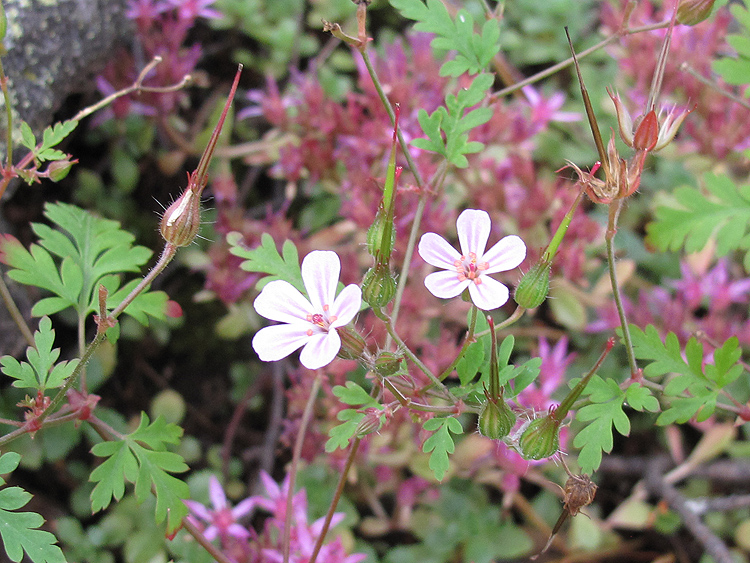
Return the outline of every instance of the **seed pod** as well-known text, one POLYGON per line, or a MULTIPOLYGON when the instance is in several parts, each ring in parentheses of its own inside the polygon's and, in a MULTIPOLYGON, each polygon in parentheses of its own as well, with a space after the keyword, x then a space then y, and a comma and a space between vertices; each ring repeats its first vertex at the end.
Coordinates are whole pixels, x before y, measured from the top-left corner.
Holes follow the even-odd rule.
POLYGON ((578 475, 571 475, 566 482, 564 489, 564 508, 569 512, 571 516, 575 516, 584 507, 590 504, 594 499, 597 487, 586 474, 580 474, 578 475))
POLYGON ((519 441, 519 447, 524 458, 530 460, 537 460, 549 457, 555 454, 559 449, 559 435, 560 423, 552 413, 542 418, 535 419, 526 429, 523 433, 519 441))
POLYGON ((516 416, 501 397, 499 401, 495 402, 488 400, 485 404, 479 416, 478 427, 480 434, 490 439, 499 440, 507 436, 515 424, 516 420, 516 416))
POLYGON ((72 161, 65 159, 66 160, 61 160, 50 162, 46 170, 51 181, 58 182, 65 178, 71 170, 73 164, 77 162, 77 160, 72 161))
POLYGON ((550 275, 551 264, 549 262, 539 261, 523 276, 516 289, 514 297, 515 302, 521 307, 528 309, 532 309, 537 307, 543 303, 549 293, 550 275))

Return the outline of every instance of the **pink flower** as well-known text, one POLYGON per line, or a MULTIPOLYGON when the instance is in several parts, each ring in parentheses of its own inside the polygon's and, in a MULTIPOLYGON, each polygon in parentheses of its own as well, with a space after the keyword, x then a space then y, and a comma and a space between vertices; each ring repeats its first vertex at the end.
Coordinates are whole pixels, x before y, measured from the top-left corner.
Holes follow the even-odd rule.
POLYGON ((209 482, 209 495, 213 509, 208 508, 202 504, 191 500, 184 500, 193 516, 209 524, 202 533, 209 542, 218 537, 225 540, 231 537, 238 539, 246 539, 251 535, 246 527, 238 523, 239 519, 249 514, 255 506, 257 500, 252 497, 242 500, 235 508, 230 508, 225 494, 221 485, 215 476, 211 476, 209 482))
POLYGON ((341 348, 341 340, 336 329, 349 323, 358 312, 361 304, 361 289, 353 284, 346 286, 336 298, 340 272, 340 260, 337 254, 331 251, 313 251, 304 258, 301 268, 301 274, 308 297, 303 296, 294 286, 283 280, 273 281, 266 285, 254 303, 255 311, 265 318, 283 323, 261 329, 253 338, 252 346, 262 361, 274 361, 282 359, 301 347, 300 363, 308 369, 317 369, 331 363, 341 348))
POLYGON ((418 248, 419 255, 428 263, 445 271, 432 273, 425 278, 424 284, 432 294, 440 298, 451 298, 459 295, 468 288, 472 300, 477 307, 483 310, 490 310, 498 308, 507 302, 510 293, 506 286, 490 277, 489 274, 510 270, 519 266, 526 256, 526 247, 520 237, 514 235, 506 236, 485 253, 491 227, 490 217, 485 211, 468 209, 461 213, 457 220, 457 229, 461 251, 461 255, 442 237, 434 233, 427 233, 422 236, 418 248))

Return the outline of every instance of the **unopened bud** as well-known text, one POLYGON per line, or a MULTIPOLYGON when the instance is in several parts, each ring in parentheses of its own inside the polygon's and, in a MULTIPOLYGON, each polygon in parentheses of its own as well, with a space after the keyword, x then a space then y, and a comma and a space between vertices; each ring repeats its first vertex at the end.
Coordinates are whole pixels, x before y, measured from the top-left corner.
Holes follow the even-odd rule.
POLYGON ((391 376, 399 371, 403 357, 402 355, 392 352, 386 351, 380 351, 376 359, 374 365, 374 369, 380 376, 385 377, 391 376))
POLYGON ((396 291, 396 281, 391 272, 387 263, 377 262, 365 275, 362 284, 362 295, 364 300, 370 305, 376 307, 382 307, 388 304, 394 298, 396 291))
POLYGON ((659 128, 657 117, 655 111, 651 110, 644 116, 640 120, 637 124, 633 139, 633 148, 642 151, 651 151, 655 146, 658 140, 659 128))
POLYGON ((496 402, 488 400, 483 407, 479 417, 478 426, 480 434, 490 439, 499 440, 508 435, 515 424, 516 420, 516 416, 501 397, 500 400, 496 402))
POLYGON ((360 359, 365 349, 365 342, 363 337, 356 331, 348 327, 342 327, 336 329, 341 341, 341 348, 338 354, 339 357, 346 359, 351 359, 356 360, 360 359))
POLYGON ((532 309, 541 305, 546 298, 549 292, 551 263, 539 260, 522 278, 516 289, 514 297, 515 302, 521 307, 528 309, 532 309))
POLYGON ((187 246, 192 243, 200 228, 200 198, 190 185, 176 201, 171 204, 164 214, 160 222, 160 232, 165 241, 177 247, 187 246))
POLYGON ((380 429, 382 425, 384 412, 382 410, 372 407, 365 409, 365 415, 355 429, 354 436, 358 438, 361 438, 380 429))
POLYGON ((708 18, 713 8, 715 0, 680 0, 677 11, 676 19, 678 23, 686 25, 695 25, 708 18))
POLYGON ((57 182, 65 178, 71 170, 72 166, 77 160, 72 161, 65 159, 66 160, 51 161, 47 167, 47 173, 50 180, 57 182))
POLYGON ((523 433, 519 441, 519 447, 524 458, 530 460, 537 460, 549 457, 557 453, 559 446, 559 437, 560 421, 555 418, 553 413, 542 418, 538 418, 532 421, 523 433))

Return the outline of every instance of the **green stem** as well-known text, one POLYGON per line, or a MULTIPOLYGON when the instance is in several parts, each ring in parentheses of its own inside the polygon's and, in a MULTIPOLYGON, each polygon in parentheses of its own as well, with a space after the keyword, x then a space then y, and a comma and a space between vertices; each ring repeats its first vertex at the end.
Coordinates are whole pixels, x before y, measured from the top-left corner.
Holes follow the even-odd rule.
POLYGON ((472 304, 470 321, 467 334, 463 344, 457 356, 448 368, 443 371, 438 378, 441 381, 445 380, 453 371, 456 367, 460 360, 464 355, 470 344, 476 341, 474 337, 474 333, 476 326, 477 317, 478 311, 477 307, 472 304))
MULTIPOLYGON (((329 529, 335 510, 340 499, 350 470, 353 464, 361 439, 359 438, 354 438, 351 443, 349 452, 344 469, 341 473, 333 499, 326 514, 324 523, 320 533, 317 539, 308 563, 315 563, 329 529)), ((286 513, 291 515, 291 512, 286 513)))
POLYGON ((383 321, 389 334, 403 352, 431 381, 433 385, 437 386, 440 390, 445 399, 452 403, 455 403, 455 398, 445 386, 432 372, 407 346, 394 330, 391 319, 379 309, 372 309, 377 317, 383 321))
MULTIPOLYGON (((518 306, 511 316, 509 318, 495 326, 495 331, 496 333, 505 328, 515 323, 522 317, 526 310, 522 307, 518 306)), ((475 335, 476 340, 477 339, 491 333, 490 328, 475 335)))
MULTIPOLYGON (((293 517, 293 501, 296 477, 304 443, 304 438, 310 421, 312 417, 314 404, 322 384, 322 376, 320 371, 318 375, 314 380, 302 417, 297 437, 295 443, 291 465, 289 472, 289 482, 287 495, 286 514, 282 538, 282 554, 284 563, 289 563, 290 551, 291 529, 293 517)), ((325 535, 324 531, 321 535, 325 535)))
POLYGON ((605 238, 609 273, 613 296, 620 321, 622 332, 623 341, 626 349, 626 353, 631 374, 631 377, 637 377, 638 369, 626 315, 622 302, 616 271, 616 260, 614 246, 614 238, 617 227, 617 220, 622 202, 623 201, 618 199, 611 203, 609 207, 609 215, 607 232, 605 238))

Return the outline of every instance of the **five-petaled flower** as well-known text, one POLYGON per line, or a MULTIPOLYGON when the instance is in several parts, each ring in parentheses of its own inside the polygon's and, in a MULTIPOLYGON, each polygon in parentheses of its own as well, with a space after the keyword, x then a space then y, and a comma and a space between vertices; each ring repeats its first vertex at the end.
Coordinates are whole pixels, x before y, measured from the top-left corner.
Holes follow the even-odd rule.
POLYGON ((303 296, 296 288, 286 281, 278 280, 268 283, 254 302, 254 308, 259 315, 284 324, 262 328, 253 338, 252 346, 262 361, 274 361, 284 358, 304 345, 299 361, 308 369, 318 369, 332 362, 341 347, 341 340, 336 329, 347 325, 358 312, 361 304, 361 290, 357 285, 349 284, 336 296, 341 265, 338 255, 331 251, 313 251, 304 258, 301 269, 302 278, 308 297, 303 296))
POLYGON ((424 281, 426 287, 435 296, 441 298, 451 298, 459 295, 468 288, 471 299, 478 308, 484 310, 494 310, 508 301, 509 291, 506 286, 490 277, 489 274, 510 270, 519 266, 526 256, 526 246, 520 237, 514 235, 506 236, 485 252, 491 228, 491 221, 487 211, 468 209, 460 214, 457 220, 457 229, 461 252, 456 251, 445 239, 434 233, 427 233, 422 236, 418 248, 419 254, 427 263, 446 270, 429 274, 424 281))

